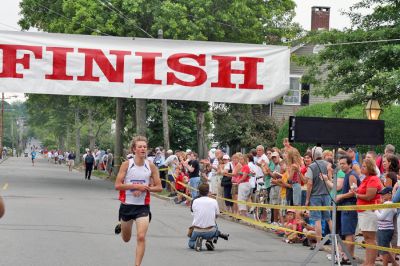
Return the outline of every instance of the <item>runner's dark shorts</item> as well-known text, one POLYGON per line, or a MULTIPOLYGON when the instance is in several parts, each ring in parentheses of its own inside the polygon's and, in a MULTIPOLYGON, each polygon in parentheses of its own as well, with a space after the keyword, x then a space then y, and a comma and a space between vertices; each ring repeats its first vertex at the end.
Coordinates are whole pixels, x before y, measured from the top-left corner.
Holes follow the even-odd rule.
POLYGON ((119 212, 119 216, 121 220, 126 222, 131 220, 135 220, 138 218, 145 217, 149 216, 149 220, 151 221, 151 217, 150 206, 148 205, 137 205, 121 204, 120 207, 119 212))

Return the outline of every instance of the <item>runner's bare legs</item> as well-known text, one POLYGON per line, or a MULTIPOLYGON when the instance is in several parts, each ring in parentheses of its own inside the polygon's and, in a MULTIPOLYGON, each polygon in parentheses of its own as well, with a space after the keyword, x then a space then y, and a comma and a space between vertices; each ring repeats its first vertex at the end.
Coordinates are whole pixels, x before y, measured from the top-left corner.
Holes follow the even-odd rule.
POLYGON ((135 266, 140 266, 145 252, 146 236, 147 231, 149 226, 149 216, 145 217, 141 217, 136 219, 137 240, 136 253, 135 266))
MULTIPOLYGON (((145 252, 145 239, 146 235, 149 225, 149 216, 145 217, 141 217, 136 219, 137 241, 136 251, 135 266, 140 266, 145 252)), ((122 221, 121 224, 121 235, 124 242, 129 242, 131 238, 132 232, 133 220, 131 220, 127 222, 122 221)))
POLYGON ((132 230, 133 220, 132 220, 125 222, 126 221, 121 221, 121 235, 124 242, 129 242, 131 238, 132 232, 132 230))

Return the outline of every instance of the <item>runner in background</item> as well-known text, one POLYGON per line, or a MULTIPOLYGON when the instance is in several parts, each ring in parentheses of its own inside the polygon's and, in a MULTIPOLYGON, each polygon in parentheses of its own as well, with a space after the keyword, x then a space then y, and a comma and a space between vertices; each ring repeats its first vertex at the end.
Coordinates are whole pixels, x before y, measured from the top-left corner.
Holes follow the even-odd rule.
POLYGON ((34 166, 35 158, 36 160, 36 155, 37 155, 35 150, 34 150, 31 152, 32 166, 34 166))

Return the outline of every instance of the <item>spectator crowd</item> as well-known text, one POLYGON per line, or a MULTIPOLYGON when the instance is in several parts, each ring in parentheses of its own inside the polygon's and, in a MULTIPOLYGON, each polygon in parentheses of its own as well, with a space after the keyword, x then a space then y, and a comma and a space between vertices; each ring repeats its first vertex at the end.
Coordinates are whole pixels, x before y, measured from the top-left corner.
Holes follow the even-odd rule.
MULTIPOLYGON (((395 147, 389 144, 382 155, 378 155, 372 150, 363 155, 357 151, 357 147, 350 147, 336 151, 315 147, 308 149, 303 155, 285 139, 283 148, 266 148, 260 145, 246 154, 236 153, 231 156, 222 149, 210 149, 208 159, 199 160, 197 154, 190 150, 173 152, 171 149, 164 153, 163 148, 156 148, 148 157, 159 167, 164 189, 168 191, 171 197, 175 196, 175 204, 190 205, 187 195, 196 198, 198 184, 208 183, 211 195, 217 198, 220 210, 233 213, 235 217, 250 217, 275 226, 275 233, 282 236, 283 241, 289 244, 300 243, 314 249, 324 235, 329 234, 332 227, 331 213, 327 211, 312 211, 292 209, 291 206, 331 206, 334 200, 338 206, 384 204, 400 202, 400 192, 397 181, 400 177, 399 168, 399 159, 395 154, 395 147), (254 202, 274 205, 287 206, 287 208, 255 208, 245 204, 238 204, 229 200, 236 200, 240 202, 254 202), (264 200, 260 202, 260 195, 265 195, 264 200), (300 232, 286 231, 285 228, 300 232)), ((386 247, 397 248, 400 244, 397 233, 400 228, 400 219, 397 223, 397 210, 388 208, 377 210, 361 210, 339 211, 336 219, 337 233, 343 240, 347 240, 347 247, 353 257, 355 248, 350 242, 354 242, 357 236, 362 236, 364 243, 386 247)), ((365 265, 375 265, 376 260, 381 260, 384 265, 398 265, 395 254, 366 248, 365 265)), ((351 264, 344 252, 341 256, 341 264, 351 264)))

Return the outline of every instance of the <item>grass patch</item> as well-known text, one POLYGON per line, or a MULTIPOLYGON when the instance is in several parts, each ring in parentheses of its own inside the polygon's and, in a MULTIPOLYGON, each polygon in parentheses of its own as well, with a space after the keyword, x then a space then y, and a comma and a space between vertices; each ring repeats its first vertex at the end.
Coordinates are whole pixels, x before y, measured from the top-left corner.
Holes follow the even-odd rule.
POLYGON ((108 173, 106 173, 102 171, 97 170, 93 170, 92 172, 92 176, 93 175, 97 177, 104 178, 102 179, 108 178, 108 173))
POLYGON ((157 193, 159 195, 163 196, 167 196, 171 193, 168 191, 163 189, 162 191, 157 193))

